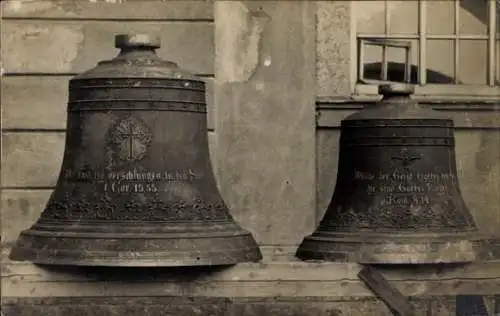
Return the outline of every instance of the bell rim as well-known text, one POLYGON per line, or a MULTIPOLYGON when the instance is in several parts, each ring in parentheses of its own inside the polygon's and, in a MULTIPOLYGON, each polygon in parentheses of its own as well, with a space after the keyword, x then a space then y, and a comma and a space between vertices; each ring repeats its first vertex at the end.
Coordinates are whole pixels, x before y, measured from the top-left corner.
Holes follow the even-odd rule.
POLYGON ((258 248, 250 247, 241 251, 232 253, 224 250, 205 254, 207 258, 193 259, 187 259, 180 252, 178 258, 166 257, 158 257, 156 252, 149 258, 134 259, 123 256, 118 256, 104 260, 101 256, 90 257, 86 259, 74 259, 60 258, 52 256, 38 257, 30 257, 25 254, 25 260, 16 260, 8 258, 13 261, 28 261, 40 265, 70 266, 89 267, 129 267, 133 268, 142 267, 177 267, 200 266, 208 266, 231 265, 247 262, 258 262, 262 260, 262 254, 258 248), (214 259, 208 255, 216 255, 230 256, 232 259, 214 259))
MULTIPOLYGON (((263 259, 259 246, 249 232, 241 235, 211 238, 201 238, 188 240, 181 238, 168 240, 162 239, 163 242, 153 243, 158 240, 145 238, 140 240, 144 246, 133 250, 106 250, 104 246, 98 250, 82 249, 77 243, 72 247, 65 244, 70 238, 63 238, 51 243, 44 243, 43 249, 38 248, 31 243, 40 236, 21 235, 17 242, 12 248, 9 255, 10 261, 29 261, 36 264, 45 265, 119 267, 174 267, 195 266, 230 265, 245 262, 257 262, 263 259), (180 249, 175 241, 186 243, 180 249), (202 243, 210 243, 211 247, 207 247, 202 243), (147 243, 153 241, 152 246, 147 243), (196 243, 201 240, 201 244, 196 243)), ((72 241, 80 242, 83 247, 89 238, 73 238, 72 241)))
MULTIPOLYGON (((396 265, 411 264, 465 263, 473 262, 478 260, 481 245, 479 245, 487 236, 480 235, 473 232, 459 232, 454 234, 450 233, 439 234, 439 237, 432 237, 425 233, 415 234, 411 237, 402 233, 386 234, 386 238, 343 238, 341 233, 336 233, 336 237, 329 238, 319 237, 313 234, 305 237, 294 255, 304 261, 313 260, 318 260, 330 262, 354 262, 362 264, 392 264, 396 265), (393 243, 388 243, 387 240, 393 240, 393 243), (427 236, 425 240, 421 240, 423 236, 427 236)), ((350 237, 355 237, 353 232, 350 237)))

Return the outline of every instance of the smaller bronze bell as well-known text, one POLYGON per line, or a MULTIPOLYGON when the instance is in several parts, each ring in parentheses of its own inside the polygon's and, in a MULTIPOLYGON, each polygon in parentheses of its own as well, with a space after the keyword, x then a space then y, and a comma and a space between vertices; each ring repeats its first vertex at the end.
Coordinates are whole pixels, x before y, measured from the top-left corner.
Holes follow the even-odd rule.
POLYGON ((454 146, 453 121, 428 108, 421 107, 409 97, 414 91, 413 86, 404 84, 381 85, 379 92, 384 97, 377 105, 371 105, 341 121, 340 149, 337 180, 333 197, 317 230, 303 241, 296 254, 299 258, 332 261, 352 261, 370 264, 396 264, 470 262, 476 258, 475 242, 478 238, 475 223, 460 194, 455 158, 454 146))

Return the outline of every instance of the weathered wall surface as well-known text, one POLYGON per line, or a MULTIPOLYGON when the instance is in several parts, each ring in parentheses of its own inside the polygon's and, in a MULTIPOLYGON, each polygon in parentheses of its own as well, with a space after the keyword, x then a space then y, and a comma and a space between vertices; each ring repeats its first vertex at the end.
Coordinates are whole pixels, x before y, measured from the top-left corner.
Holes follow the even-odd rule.
MULTIPOLYGON (((2 309, 6 316, 77 314, 100 315, 301 315, 387 315, 390 311, 358 280, 359 265, 349 263, 308 263, 293 258, 296 246, 321 217, 334 188, 337 164, 339 127, 340 120, 360 106, 346 102, 352 92, 352 5, 346 1, 221 1, 214 4, 210 1, 47 1, 2 1, 2 164, 1 168, 2 184, 2 309), (159 34, 163 40, 159 55, 205 77, 208 83, 207 89, 210 150, 220 189, 236 220, 253 233, 260 244, 265 258, 263 262, 210 271, 170 271, 151 269, 144 271, 61 269, 37 267, 29 263, 15 263, 7 260, 8 249, 20 233, 38 218, 57 179, 64 146, 68 79, 74 74, 94 66, 97 61, 111 58, 118 52, 113 47, 114 33, 139 31, 159 34)), ((498 115, 491 111, 473 111, 465 107, 447 106, 457 125, 457 163, 464 197, 483 231, 492 232, 500 228, 498 115)), ((493 294, 500 293, 500 271, 496 262, 453 269, 413 271, 411 281, 403 271, 383 271, 391 283, 409 297, 422 315, 455 315, 455 294, 487 295, 486 302, 490 311, 500 312, 493 294)))
POLYGON ((252 5, 236 1, 216 4, 216 30, 215 101, 218 110, 216 129, 218 133, 218 150, 220 169, 219 177, 221 187, 236 217, 255 233, 258 242, 265 245, 297 245, 302 237, 314 228, 315 187, 315 160, 314 156, 315 130, 314 90, 315 86, 314 54, 315 4, 311 2, 294 3, 290 1, 280 3, 248 2, 252 5), (287 23, 278 17, 281 12, 287 12, 288 19, 287 23))

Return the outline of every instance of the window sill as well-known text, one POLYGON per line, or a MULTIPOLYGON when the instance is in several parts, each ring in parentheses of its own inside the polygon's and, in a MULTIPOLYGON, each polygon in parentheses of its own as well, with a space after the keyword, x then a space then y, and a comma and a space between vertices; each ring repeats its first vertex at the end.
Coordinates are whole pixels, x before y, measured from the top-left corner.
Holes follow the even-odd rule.
MULTIPOLYGON (((500 95, 500 86, 492 86, 460 85, 433 84, 429 84, 425 85, 415 85, 415 92, 412 98, 416 100, 429 101, 438 103, 441 102, 458 102, 462 103, 475 102, 499 103, 500 95)), ((373 84, 355 84, 354 93, 351 98, 354 101, 378 101, 381 97, 378 93, 378 86, 373 84)))

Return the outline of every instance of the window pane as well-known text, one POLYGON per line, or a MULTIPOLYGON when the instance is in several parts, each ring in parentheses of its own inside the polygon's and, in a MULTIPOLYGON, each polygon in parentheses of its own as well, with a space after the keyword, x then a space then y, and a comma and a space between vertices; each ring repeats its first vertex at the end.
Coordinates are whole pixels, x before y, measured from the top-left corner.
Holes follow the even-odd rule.
POLYGON ((427 40, 427 47, 426 57, 427 67, 427 83, 442 84, 450 84, 454 83, 454 68, 455 63, 454 52, 454 41, 450 40, 427 40))
POLYGON ((385 16, 384 1, 352 1, 352 9, 355 13, 357 25, 357 33, 381 34, 385 34, 385 16))
POLYGON ((365 79, 377 80, 381 80, 381 72, 380 63, 383 57, 382 51, 382 47, 380 46, 366 44, 364 47, 364 58, 363 63, 364 75, 365 79))
MULTIPOLYGON (((382 80, 381 72, 382 68, 383 54, 382 47, 366 44, 364 52, 365 53, 364 60, 364 75, 365 79, 376 80, 382 80)), ((387 51, 387 58, 388 64, 387 75, 387 80, 400 82, 404 82, 405 62, 405 51, 403 48, 393 47, 386 47, 387 51)), ((411 83, 417 83, 417 78, 418 72, 417 68, 418 62, 418 40, 412 40, 412 50, 410 58, 410 62, 412 66, 410 70, 411 83)))
POLYGON ((479 0, 460 0, 459 22, 459 34, 463 35, 468 34, 479 34, 483 35, 487 34, 488 26, 488 4, 489 0, 477 1, 479 0))
MULTIPOLYGON (((388 80, 393 81, 400 82, 404 82, 405 62, 406 62, 405 49, 403 48, 391 47, 387 47, 388 67, 388 80)), ((409 62, 411 66, 410 71, 410 78, 412 83, 417 83, 418 69, 417 71, 418 59, 418 40, 411 40, 412 48, 410 52, 410 57, 409 62)))
POLYGON ((433 34, 446 35, 454 34, 455 28, 455 1, 434 1, 424 1, 427 8, 427 33, 431 35, 433 34))
POLYGON ((487 54, 487 40, 460 40, 459 45, 459 62, 458 77, 459 83, 466 84, 487 84, 487 67, 488 63, 487 54))
MULTIPOLYGON (((403 63, 405 62, 405 50, 404 48, 396 47, 388 47, 387 54, 389 62, 390 61, 391 61, 403 63)), ((410 57, 410 63, 416 65, 418 62, 418 40, 409 40, 405 39, 400 41, 407 42, 411 42, 410 57)))
POLYGON ((389 33, 394 34, 418 34, 418 1, 412 1, 408 0, 406 1, 388 1, 389 21, 390 21, 389 28, 389 33))

